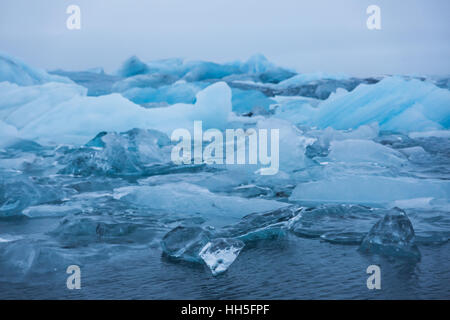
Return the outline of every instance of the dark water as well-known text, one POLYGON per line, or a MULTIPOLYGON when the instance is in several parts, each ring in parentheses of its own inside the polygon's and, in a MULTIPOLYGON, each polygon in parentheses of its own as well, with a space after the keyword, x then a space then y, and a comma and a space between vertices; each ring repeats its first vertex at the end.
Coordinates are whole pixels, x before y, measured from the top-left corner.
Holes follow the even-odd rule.
MULTIPOLYGON (((227 272, 214 278, 206 267, 181 263, 173 263, 161 257, 161 249, 143 248, 125 249, 116 247, 106 260, 94 261, 81 265, 82 279, 82 290, 67 290, 65 269, 49 270, 44 274, 30 275, 25 283, 0 282, 0 298, 5 299, 159 299, 448 299, 450 295, 450 273, 448 269, 448 263, 450 256, 450 245, 420 247, 423 259, 418 263, 413 263, 394 261, 378 256, 370 256, 359 253, 354 246, 334 245, 311 239, 302 239, 291 235, 282 240, 263 242, 252 248, 245 249, 227 272), (381 267, 382 290, 368 290, 366 286, 366 267, 375 263, 381 267)), ((87 250, 80 250, 80 254, 86 254, 87 250)))

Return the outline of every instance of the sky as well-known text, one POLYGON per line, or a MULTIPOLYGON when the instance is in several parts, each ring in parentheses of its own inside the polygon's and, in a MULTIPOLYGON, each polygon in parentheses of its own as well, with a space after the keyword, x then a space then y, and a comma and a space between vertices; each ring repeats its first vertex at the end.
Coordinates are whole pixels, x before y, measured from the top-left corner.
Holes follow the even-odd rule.
POLYGON ((126 58, 135 55, 144 60, 178 57, 189 59, 221 62, 248 59, 252 54, 261 53, 276 64, 294 69, 299 72, 337 72, 360 76, 388 74, 435 75, 450 75, 450 0, 310 0, 118 0, 1 0, 0 5, 0 51, 19 58, 33 66, 51 70, 60 68, 68 70, 81 70, 103 66, 107 72, 115 72, 126 58), (379 5, 381 12, 381 30, 369 30, 366 25, 368 5, 379 5), (67 7, 73 4, 81 8, 81 30, 67 30, 67 7))

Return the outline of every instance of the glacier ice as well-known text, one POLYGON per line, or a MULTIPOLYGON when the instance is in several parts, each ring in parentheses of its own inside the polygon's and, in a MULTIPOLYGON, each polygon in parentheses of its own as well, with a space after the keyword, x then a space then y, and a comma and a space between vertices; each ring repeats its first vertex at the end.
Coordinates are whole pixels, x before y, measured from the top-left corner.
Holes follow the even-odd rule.
POLYGON ((166 134, 153 130, 134 129, 120 134, 113 132, 101 132, 95 138, 90 141, 82 148, 68 148, 66 151, 60 148, 63 155, 57 161, 65 167, 59 171, 59 173, 81 175, 87 176, 92 174, 121 175, 144 175, 152 170, 152 165, 156 165, 165 164, 170 162, 170 141, 166 134))
POLYGON ((226 271, 235 260, 245 245, 242 241, 235 239, 231 239, 220 238, 212 240, 205 245, 201 250, 199 254, 205 263, 210 269, 213 275, 217 275, 226 271))
POLYGON ((364 252, 378 253, 388 255, 409 257, 413 258, 420 259, 420 252, 414 242, 415 235, 413 227, 405 212, 398 208, 394 208, 388 211, 372 228, 364 239, 359 249, 364 252))
POLYGON ((297 221, 302 214, 303 208, 295 206, 290 206, 279 209, 264 212, 257 212, 245 216, 237 223, 223 227, 222 229, 217 231, 217 235, 223 237, 239 239, 245 243, 282 237, 286 235, 286 231, 291 228, 295 221, 297 221))
POLYGON ((52 246, 41 241, 35 241, 29 242, 24 239, 17 240, 5 243, 0 243, 0 281, 5 282, 20 282, 33 276, 41 274, 55 274, 55 272, 65 272, 67 266, 74 264, 81 265, 77 258, 68 254, 65 249, 52 246))
POLYGON ((275 248, 300 236, 300 242, 314 242, 320 256, 334 244, 360 246, 361 250, 394 256, 419 256, 417 248, 444 246, 449 242, 450 175, 449 90, 444 79, 401 77, 358 78, 323 73, 301 74, 276 66, 260 54, 247 60, 224 63, 175 59, 142 61, 133 56, 113 75, 97 70, 47 72, 32 68, 15 59, 0 54, 0 229, 8 231, 0 234, 0 280, 9 281, 78 262, 65 256, 117 261, 125 249, 138 252, 157 249, 159 243, 165 256, 207 265, 215 276, 226 270, 236 259, 244 247, 250 251, 272 242, 275 248), (273 176, 261 176, 258 165, 235 166, 204 163, 178 166, 171 162, 170 153, 173 145, 169 138, 175 128, 192 130, 193 120, 202 120, 204 129, 279 129, 280 135, 279 172, 273 176))
POLYGON ((236 196, 230 196, 213 193, 207 189, 185 182, 180 183, 170 183, 152 186, 138 186, 124 187, 114 190, 114 194, 116 198, 156 210, 171 212, 175 212, 188 215, 197 215, 207 219, 209 224, 215 226, 221 226, 238 221, 242 217, 253 212, 265 211, 278 209, 287 206, 287 204, 273 200, 257 199, 247 199, 236 196))
POLYGON ((28 86, 46 83, 47 82, 58 82, 71 83, 72 81, 67 78, 55 75, 51 75, 44 71, 39 69, 30 67, 30 66, 18 59, 10 56, 4 53, 0 53, 0 82, 8 82, 16 84, 22 86, 28 86))
POLYGON ((234 113, 241 114, 248 113, 252 112, 252 116, 256 113, 254 111, 258 109, 264 110, 267 115, 271 105, 275 103, 275 101, 269 98, 259 91, 255 90, 243 90, 234 88, 232 91, 232 108, 234 113))
POLYGON ((117 73, 119 76, 127 78, 139 75, 147 75, 151 74, 178 79, 182 79, 190 82, 210 80, 223 80, 227 81, 238 80, 250 80, 259 82, 276 83, 287 79, 296 74, 293 71, 279 67, 270 62, 262 54, 258 54, 251 57, 245 62, 238 61, 221 64, 207 61, 197 61, 178 59, 167 59, 145 62, 134 56, 125 61, 117 73))
POLYGON ((332 127, 336 129, 345 129, 356 128, 362 125, 377 122, 382 130, 395 130, 404 132, 434 130, 445 128, 450 128, 450 110, 448 106, 450 102, 450 91, 436 87, 435 85, 417 80, 407 80, 397 77, 388 77, 373 85, 361 85, 351 92, 323 102, 318 106, 317 113, 309 122, 321 128, 332 127))
MULTIPOLYGON (((131 243, 136 242, 136 233, 143 229, 141 225, 133 221, 125 221, 117 220, 113 218, 100 216, 96 217, 88 217, 81 215, 69 214, 60 221, 59 225, 48 233, 65 246, 75 247, 98 243, 102 242, 118 244, 123 243, 131 243)), ((153 234, 149 230, 145 230, 146 236, 145 242, 149 242, 153 234)))
POLYGON ((59 143, 84 144, 101 131, 126 131, 135 128, 150 128, 162 131, 169 134, 176 128, 192 128, 194 120, 202 120, 205 128, 223 128, 227 122, 231 109, 231 90, 224 82, 218 82, 197 93, 196 104, 176 104, 168 108, 162 108, 146 109, 131 102, 118 94, 114 94, 98 97, 87 97, 85 88, 76 85, 48 83, 41 86, 21 87, 7 83, 0 83, 0 94, 7 95, 9 99, 0 101, 0 120, 7 124, 14 126, 18 129, 20 138, 33 139, 47 143, 59 143))
POLYGON ((113 92, 113 85, 122 78, 115 76, 106 74, 101 67, 100 69, 95 69, 83 71, 68 71, 60 70, 50 71, 49 74, 56 75, 68 78, 75 83, 88 89, 87 94, 89 96, 99 96, 109 94, 113 92))
POLYGON ((209 241, 211 236, 209 232, 201 227, 195 226, 179 226, 166 234, 163 238, 161 242, 163 253, 172 258, 192 262, 201 262, 200 252, 209 241))
POLYGON ((26 208, 30 206, 53 201, 57 201, 71 193, 71 191, 66 188, 61 188, 44 178, 29 177, 15 173, 2 173, 2 179, 0 182, 0 218, 18 215, 26 208))
POLYGON ((117 73, 122 77, 128 77, 146 73, 150 71, 149 70, 148 66, 137 57, 136 56, 132 56, 124 62, 121 68, 117 73))
POLYGON ((181 81, 178 81, 169 85, 164 85, 157 88, 150 86, 139 87, 133 86, 124 90, 116 88, 112 90, 118 90, 123 96, 131 101, 144 107, 155 107, 172 105, 178 103, 183 103, 192 104, 196 102, 196 97, 197 93, 206 87, 204 84, 193 83, 189 83, 181 81))
POLYGON ((325 205, 313 208, 307 208, 302 211, 298 218, 290 226, 290 230, 297 236, 305 238, 319 238, 328 242, 343 244, 360 244, 365 235, 377 220, 379 216, 377 210, 359 205, 325 205))
POLYGON ((352 175, 337 177, 298 184, 290 196, 289 200, 305 203, 318 203, 322 202, 333 203, 344 203, 363 204, 379 206, 383 206, 397 200, 401 200, 430 197, 436 199, 448 199, 450 196, 450 182, 443 180, 419 179, 404 177, 362 176, 352 175))
POLYGON ((4 122, 0 120, 0 148, 8 146, 17 140, 18 135, 18 131, 17 128, 4 122))
POLYGON ((348 162, 374 162, 388 166, 396 166, 406 163, 403 155, 399 152, 370 140, 358 140, 348 139, 350 140, 336 141, 332 141, 330 144, 330 151, 327 157, 335 161, 348 162))
POLYGON ((318 72, 314 73, 305 73, 299 74, 290 78, 279 83, 279 86, 292 87, 304 84, 307 84, 311 82, 325 79, 340 80, 345 80, 349 78, 349 76, 344 74, 334 74, 322 72, 318 72))
POLYGON ((300 213, 302 209, 291 205, 290 207, 264 212, 253 213, 244 217, 237 223, 228 225, 218 228, 207 227, 203 226, 190 224, 186 225, 179 225, 164 235, 161 244, 164 255, 174 259, 197 263, 204 262, 210 269, 213 275, 217 275, 226 271, 235 260, 246 243, 280 237, 285 235, 287 231, 300 213))

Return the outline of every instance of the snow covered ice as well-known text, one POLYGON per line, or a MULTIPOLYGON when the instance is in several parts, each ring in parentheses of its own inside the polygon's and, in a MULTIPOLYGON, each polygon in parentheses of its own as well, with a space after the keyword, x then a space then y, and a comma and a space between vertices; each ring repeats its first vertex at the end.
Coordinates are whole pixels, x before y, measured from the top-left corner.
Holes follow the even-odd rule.
MULTIPOLYGON (((12 283, 24 284, 27 277, 41 277, 42 283, 57 281, 52 272, 73 263, 105 271, 138 268, 152 284, 164 279, 167 286, 175 286, 172 277, 200 282, 208 277, 222 283, 249 271, 255 276, 271 270, 273 280, 286 276, 292 286, 292 276, 285 270, 318 270, 331 260, 341 269, 383 262, 384 256, 411 269, 431 257, 447 259, 450 231, 450 95, 447 78, 395 76, 354 77, 350 75, 325 73, 300 73, 274 64, 261 55, 255 55, 246 60, 223 63, 169 59, 145 61, 137 57, 128 58, 114 73, 108 74, 101 68, 77 71, 59 70, 47 71, 34 68, 16 58, 0 53, 0 286, 12 283), (261 175, 260 164, 173 163, 171 133, 180 127, 193 132, 194 121, 202 121, 204 130, 216 129, 224 135, 227 129, 279 129, 279 172, 274 175, 261 175)), ((280 297, 288 287, 279 287, 280 297)), ((157 297, 165 297, 162 289, 157 297)))

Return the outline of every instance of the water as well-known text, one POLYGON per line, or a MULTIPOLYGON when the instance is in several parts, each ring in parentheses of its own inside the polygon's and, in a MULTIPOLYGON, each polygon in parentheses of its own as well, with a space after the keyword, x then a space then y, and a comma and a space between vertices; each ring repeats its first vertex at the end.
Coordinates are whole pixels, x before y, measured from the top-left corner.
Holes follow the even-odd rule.
MULTIPOLYGON (((294 187, 286 186, 280 193, 280 185, 272 181, 236 188, 234 172, 206 166, 187 166, 182 169, 171 165, 150 170, 142 170, 140 160, 134 157, 134 148, 124 157, 130 161, 117 164, 113 158, 102 158, 97 154, 82 163, 73 154, 92 154, 98 147, 75 149, 46 148, 22 142, 19 146, 5 150, 2 155, 2 173, 0 235, 0 298, 5 299, 405 299, 448 299, 450 295, 450 271, 448 267, 450 256, 450 219, 447 202, 424 199, 396 203, 403 209, 355 204, 320 203, 310 204, 289 200, 294 187), (419 257, 404 255, 386 246, 375 252, 359 250, 360 244, 375 224, 387 214, 399 214, 405 214, 412 227, 419 257), (246 245, 224 273, 213 275, 198 253, 207 243, 219 238, 230 239, 220 244, 246 245), (178 249, 189 248, 177 257, 164 250, 163 241, 179 226, 185 227, 185 233, 172 240, 178 249), (81 290, 68 290, 66 268, 73 263, 81 268, 81 290), (368 265, 380 265, 382 290, 367 290, 368 265), (81 169, 76 176, 65 171, 69 168, 81 169)), ((446 148, 440 139, 441 147, 432 159, 403 163, 399 169, 411 176, 446 177, 447 173, 442 166, 446 148)), ((410 229, 389 223, 389 238, 394 248, 402 248, 401 239, 411 239, 410 229)), ((433 140, 421 143, 431 149, 433 140)), ((354 170, 362 164, 358 163, 344 170, 354 170)))
MULTIPOLYGON (((421 247, 422 262, 413 264, 391 261, 381 257, 358 254, 353 246, 335 245, 309 239, 301 239, 291 235, 284 240, 261 243, 250 249, 244 250, 226 273, 215 278, 211 275, 207 267, 171 262, 161 257, 161 250, 145 248, 115 248, 116 256, 103 261, 94 261, 82 267, 82 290, 66 290, 66 276, 63 269, 52 271, 45 275, 37 275, 30 277, 26 283, 9 283, 1 282, 1 298, 97 299, 294 299, 448 299, 450 278, 447 266, 450 249, 449 244, 438 247, 421 247), (372 264, 380 265, 382 272, 382 290, 369 291, 366 286, 366 267, 372 264)), ((100 248, 81 250, 80 254, 86 254, 100 248)))

